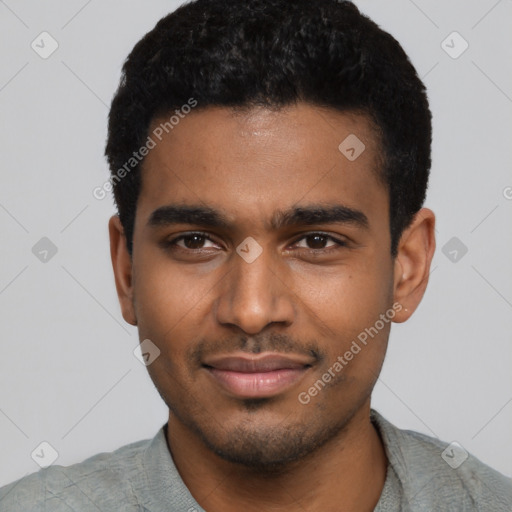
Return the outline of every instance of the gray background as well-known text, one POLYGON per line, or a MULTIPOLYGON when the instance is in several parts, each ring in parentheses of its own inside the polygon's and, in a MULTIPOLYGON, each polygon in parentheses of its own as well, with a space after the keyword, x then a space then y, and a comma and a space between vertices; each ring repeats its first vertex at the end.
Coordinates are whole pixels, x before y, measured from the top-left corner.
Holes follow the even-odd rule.
MULTIPOLYGON (((91 192, 109 176, 103 156, 108 106, 117 85, 122 62, 138 39, 179 4, 173 1, 72 0, 37 2, 0 1, 0 128, 1 156, 0 221, 1 230, 0 305, 2 332, 0 364, 0 485, 39 469, 30 454, 45 440, 58 452, 57 464, 72 464, 100 451, 110 451, 130 441, 151 437, 166 420, 166 410, 143 366, 132 354, 138 342, 136 329, 125 324, 119 311, 110 262, 106 221, 114 211, 111 197, 98 201, 91 192), (48 31, 60 46, 48 59, 42 59, 30 46, 42 31, 48 31), (57 253, 42 263, 31 249, 45 236, 57 247, 57 253)), ((393 326, 388 356, 374 395, 373 406, 399 427, 417 430, 448 442, 455 441, 499 471, 512 476, 512 270, 512 175, 511 170, 512 58, 512 1, 360 0, 358 6, 400 41, 428 86, 434 117, 433 169, 427 204, 437 213, 437 247, 426 297, 409 323, 393 326), (464 48, 452 31, 457 31, 470 45, 456 60, 443 49, 442 44, 453 54, 464 48), (462 243, 469 250, 462 258, 462 243)))

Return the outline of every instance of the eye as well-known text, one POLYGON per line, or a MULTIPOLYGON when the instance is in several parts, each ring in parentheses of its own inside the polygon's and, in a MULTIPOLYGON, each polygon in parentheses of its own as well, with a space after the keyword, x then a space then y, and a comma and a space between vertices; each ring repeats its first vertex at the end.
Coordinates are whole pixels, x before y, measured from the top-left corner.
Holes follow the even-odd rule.
POLYGON ((297 240, 295 243, 295 245, 302 249, 303 248, 309 249, 314 251, 317 250, 327 252, 338 249, 338 248, 347 246, 347 243, 341 240, 335 238, 329 235, 322 233, 310 233, 297 240), (299 246, 298 242, 304 243, 306 245, 299 246), (329 241, 334 242, 329 245, 326 245, 329 241))
POLYGON ((214 245, 216 243, 204 233, 199 232, 195 232, 179 236, 171 240, 165 242, 165 247, 172 248, 176 247, 185 250, 199 250, 212 247, 213 246, 204 246, 205 242, 209 242, 214 245))

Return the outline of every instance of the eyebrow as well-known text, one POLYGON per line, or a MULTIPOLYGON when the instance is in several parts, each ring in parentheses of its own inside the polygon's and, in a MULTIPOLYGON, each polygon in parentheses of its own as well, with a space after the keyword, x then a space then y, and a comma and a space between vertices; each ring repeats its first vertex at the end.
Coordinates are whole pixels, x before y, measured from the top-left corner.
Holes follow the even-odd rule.
MULTIPOLYGON (((275 230, 296 225, 307 225, 336 223, 349 224, 365 230, 369 229, 369 222, 367 216, 361 211, 340 204, 330 205, 315 204, 301 207, 293 207, 289 209, 276 211, 271 221, 265 227, 275 230)), ((230 229, 233 225, 226 216, 219 211, 209 207, 194 205, 165 205, 152 212, 147 223, 149 227, 158 227, 176 224, 188 224, 214 228, 230 229)))

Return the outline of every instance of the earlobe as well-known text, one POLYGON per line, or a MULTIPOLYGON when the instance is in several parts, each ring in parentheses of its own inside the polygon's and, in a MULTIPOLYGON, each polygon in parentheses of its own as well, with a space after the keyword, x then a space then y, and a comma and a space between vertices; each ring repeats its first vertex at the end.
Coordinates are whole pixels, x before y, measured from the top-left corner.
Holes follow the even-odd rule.
POLYGON ((120 304, 123 317, 125 321, 132 325, 137 325, 137 321, 134 308, 133 299, 133 284, 132 261, 126 245, 126 239, 122 225, 118 215, 115 215, 110 218, 109 223, 110 249, 117 293, 120 304))
POLYGON ((403 233, 399 243, 394 269, 394 301, 400 304, 402 308, 396 315, 393 321, 399 323, 406 321, 413 313, 418 306, 425 292, 428 282, 431 263, 435 249, 435 215, 429 208, 422 208, 415 216, 412 223, 403 233))

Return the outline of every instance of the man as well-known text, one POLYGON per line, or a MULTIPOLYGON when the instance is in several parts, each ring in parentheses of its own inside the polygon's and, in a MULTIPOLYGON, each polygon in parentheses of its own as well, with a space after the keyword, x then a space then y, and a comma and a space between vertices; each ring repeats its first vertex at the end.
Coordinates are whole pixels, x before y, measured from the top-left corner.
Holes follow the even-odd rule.
POLYGON ((245 511, 413 511, 512 510, 511 481, 456 447, 420 434, 397 429, 370 407, 372 391, 383 363, 392 322, 406 322, 425 294, 434 247, 434 212, 423 207, 430 168, 431 117, 424 87, 399 44, 349 3, 330 0, 196 0, 161 20, 135 47, 124 66, 121 84, 112 103, 106 151, 119 215, 110 219, 111 256, 124 320, 137 327, 150 375, 169 410, 169 421, 152 440, 138 442, 69 467, 53 466, 0 489, 0 510, 245 511))

